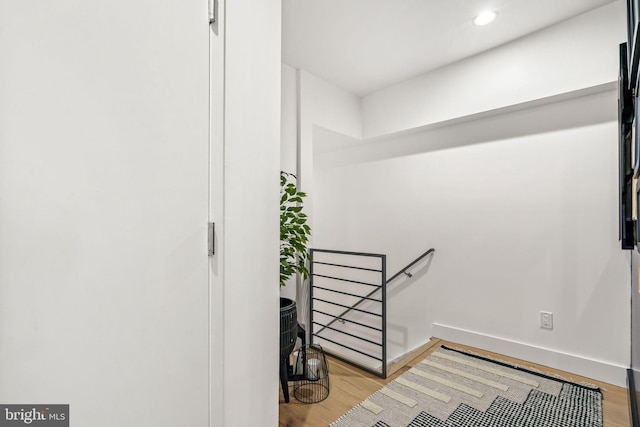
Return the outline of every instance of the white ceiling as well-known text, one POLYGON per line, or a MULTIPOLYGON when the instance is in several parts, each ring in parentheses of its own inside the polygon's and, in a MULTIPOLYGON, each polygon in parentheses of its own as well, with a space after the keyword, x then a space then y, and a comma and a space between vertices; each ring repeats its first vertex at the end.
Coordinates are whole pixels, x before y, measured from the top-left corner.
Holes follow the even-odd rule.
POLYGON ((360 96, 371 93, 412 77, 489 49, 588 11, 617 0, 282 0, 282 61, 296 68, 302 68, 323 79, 360 96), (495 22, 485 27, 474 26, 471 21, 478 12, 487 8, 496 10, 499 14, 495 22))

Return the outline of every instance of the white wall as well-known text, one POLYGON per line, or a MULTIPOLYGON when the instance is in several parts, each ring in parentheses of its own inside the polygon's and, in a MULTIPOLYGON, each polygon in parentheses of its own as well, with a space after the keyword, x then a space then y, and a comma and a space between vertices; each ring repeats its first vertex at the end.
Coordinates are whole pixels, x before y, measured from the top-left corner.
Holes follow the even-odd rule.
MULTIPOLYGON (((319 126, 356 138, 362 138, 362 119, 360 105, 360 98, 319 78, 304 70, 297 70, 297 82, 299 94, 297 106, 299 127, 297 152, 299 185, 303 191, 312 188, 313 170, 313 126, 319 126)), ((312 206, 312 198, 308 204, 312 206)))
POLYGON ((626 37, 625 3, 618 1, 510 43, 443 68, 414 78, 362 98, 364 137, 369 138, 432 124, 577 90, 616 80, 618 72, 618 44, 624 42, 626 37))
POLYGON ((292 67, 283 63, 282 68, 281 85, 282 83, 281 130, 280 169, 295 174, 297 171, 297 117, 298 113, 297 104, 298 96, 296 70, 292 67))
MULTIPOLYGON (((596 104, 609 106, 597 124, 549 129, 546 124, 550 108, 522 111, 446 129, 416 134, 411 139, 422 144, 422 151, 393 146, 393 141, 379 141, 380 152, 386 146, 387 158, 368 158, 364 146, 333 154, 336 160, 331 167, 327 158, 315 171, 315 243, 318 247, 387 253, 390 275, 431 246, 437 250, 431 262, 413 270, 414 279, 402 279, 390 288, 389 311, 389 354, 391 359, 420 345, 431 335, 434 322, 597 361, 619 368, 628 364, 629 332, 628 294, 629 266, 626 254, 620 250, 617 238, 617 143, 616 124, 612 117, 616 100, 614 92, 596 95, 596 104), (488 130, 508 126, 511 121, 520 122, 526 118, 540 124, 540 133, 492 135, 488 130), (554 312, 554 331, 541 330, 538 325, 539 310, 554 312), (466 144, 447 149, 438 144, 445 131, 464 140, 466 144), (594 345, 594 337, 606 337, 603 344, 594 345)), ((551 107, 551 114, 581 115, 592 103, 582 98, 551 107)), ((624 385, 623 368, 612 375, 595 371, 580 373, 624 385)))
POLYGON ((363 140, 316 127, 313 144, 332 148, 318 151, 312 165, 314 247, 386 253, 390 275, 431 246, 437 253, 408 279, 402 279, 389 290, 389 358, 394 358, 426 342, 433 332, 486 348, 500 342, 502 352, 624 386, 629 357, 629 256, 619 249, 617 234, 617 179, 616 82, 618 44, 624 40, 624 7, 619 1, 496 49, 376 93, 362 99, 363 140), (540 330, 538 317, 541 310, 554 312, 554 331, 540 330))
MULTIPOLYGON (((278 400, 279 386, 277 362, 279 343, 279 272, 278 249, 281 83, 280 38, 281 0, 236 0, 227 2, 221 14, 224 42, 224 80, 218 75, 213 76, 212 84, 221 85, 212 93, 224 93, 222 107, 219 99, 212 99, 213 131, 224 138, 212 138, 213 162, 223 168, 223 175, 215 176, 212 184, 213 212, 219 235, 217 265, 212 266, 213 286, 222 285, 211 292, 224 300, 224 334, 218 343, 213 343, 214 355, 223 366, 222 390, 224 402, 214 402, 212 409, 223 413, 213 413, 214 425, 233 426, 265 425, 274 427, 278 422, 278 400)), ((214 55, 222 53, 217 43, 212 51, 214 55)))
MULTIPOLYGON (((313 178, 314 152, 313 137, 314 127, 318 125, 358 139, 362 136, 362 120, 360 106, 360 98, 319 78, 304 70, 296 70, 283 63, 282 72, 282 84, 283 88, 282 111, 281 169, 296 173, 298 178, 298 187, 309 194, 305 201, 305 211, 309 216, 309 223, 313 225, 313 178), (292 130, 295 125, 296 130, 295 141, 296 145, 292 145, 292 130), (283 169, 290 168, 293 155, 297 161, 295 169, 283 169), (295 103, 292 99, 295 92, 295 103)), ((293 280, 281 291, 282 296, 298 300, 299 321, 305 324, 308 315, 306 286, 300 282, 293 288, 293 280)), ((312 246, 314 233, 312 228, 311 245, 312 246)))
MULTIPOLYGON (((298 107, 298 90, 297 73, 294 68, 283 63, 281 79, 282 86, 281 115, 281 133, 280 156, 280 170, 290 173, 297 174, 297 163, 298 107)), ((280 293, 281 297, 296 300, 297 277, 292 277, 287 282, 286 286, 282 287, 280 293)))

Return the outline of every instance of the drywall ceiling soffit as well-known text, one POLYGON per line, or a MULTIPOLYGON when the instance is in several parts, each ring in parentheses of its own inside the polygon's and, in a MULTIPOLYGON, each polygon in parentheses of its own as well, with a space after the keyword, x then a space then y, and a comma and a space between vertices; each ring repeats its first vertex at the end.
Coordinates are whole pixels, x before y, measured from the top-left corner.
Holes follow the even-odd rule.
POLYGON ((369 94, 404 80, 487 50, 565 20, 618 0, 354 0, 282 0, 283 20, 282 53, 284 62, 296 68, 302 68, 333 84, 360 96, 369 94), (486 7, 499 11, 498 19, 489 26, 477 27, 472 24, 473 17, 486 7))
POLYGON ((391 134, 370 138, 354 138, 317 125, 313 125, 313 149, 314 159, 319 166, 334 166, 378 160, 489 142, 523 137, 539 133, 545 133, 606 123, 611 123, 617 121, 617 111, 610 106, 617 103, 617 81, 565 93, 453 119, 391 134))

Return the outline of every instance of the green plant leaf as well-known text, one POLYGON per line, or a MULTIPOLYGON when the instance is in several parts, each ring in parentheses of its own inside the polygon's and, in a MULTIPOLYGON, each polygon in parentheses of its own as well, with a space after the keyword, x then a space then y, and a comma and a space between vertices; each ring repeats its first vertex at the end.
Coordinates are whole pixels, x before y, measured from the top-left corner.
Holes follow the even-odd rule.
POLYGON ((306 279, 310 276, 306 265, 309 257, 307 246, 311 234, 311 230, 307 223, 307 216, 303 211, 303 200, 308 194, 297 189, 295 175, 281 171, 280 178, 281 191, 280 206, 280 286, 285 285, 287 280, 295 274, 297 274, 306 279))

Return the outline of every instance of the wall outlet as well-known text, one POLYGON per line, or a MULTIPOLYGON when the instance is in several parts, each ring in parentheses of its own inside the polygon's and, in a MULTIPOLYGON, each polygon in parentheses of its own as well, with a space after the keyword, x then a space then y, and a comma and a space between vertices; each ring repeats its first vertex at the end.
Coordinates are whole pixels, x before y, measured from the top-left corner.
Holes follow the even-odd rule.
POLYGON ((540 311, 540 327, 544 329, 553 329, 553 314, 552 312, 548 312, 540 311))

